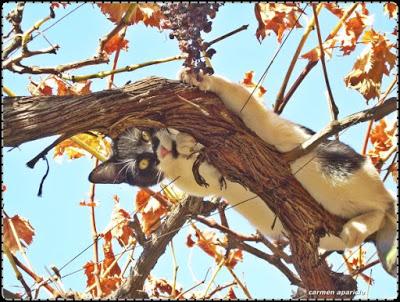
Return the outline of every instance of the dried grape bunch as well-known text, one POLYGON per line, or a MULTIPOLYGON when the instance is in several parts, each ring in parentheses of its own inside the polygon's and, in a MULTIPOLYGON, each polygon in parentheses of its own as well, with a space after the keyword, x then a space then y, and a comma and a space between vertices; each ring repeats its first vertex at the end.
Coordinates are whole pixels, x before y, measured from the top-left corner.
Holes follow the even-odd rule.
POLYGON ((208 45, 202 40, 201 35, 202 31, 206 33, 210 32, 212 28, 212 23, 211 19, 215 18, 217 12, 221 4, 215 3, 189 3, 174 2, 161 5, 161 9, 166 19, 165 23, 162 27, 172 30, 169 37, 172 39, 176 38, 179 42, 179 47, 181 51, 188 54, 188 55, 183 64, 185 67, 189 67, 197 74, 201 71, 208 74, 213 74, 213 69, 207 66, 202 52, 205 51, 205 56, 210 58, 217 52, 212 48, 208 49, 208 45))

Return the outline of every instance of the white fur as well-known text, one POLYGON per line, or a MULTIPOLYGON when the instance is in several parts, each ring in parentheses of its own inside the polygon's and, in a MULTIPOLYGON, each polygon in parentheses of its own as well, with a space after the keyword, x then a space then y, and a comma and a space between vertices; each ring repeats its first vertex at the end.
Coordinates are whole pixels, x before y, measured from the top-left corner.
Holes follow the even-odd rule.
MULTIPOLYGON (((313 197, 317 201, 328 211, 336 215, 349 219, 343 228, 340 238, 330 235, 325 236, 320 242, 320 248, 327 250, 341 250, 359 245, 370 235, 380 229, 386 218, 387 211, 394 208, 395 200, 385 188, 375 168, 369 160, 365 161, 364 165, 353 174, 345 178, 324 176, 315 154, 312 152, 291 163, 291 170, 295 177, 313 197)), ((170 133, 166 131, 161 131, 157 134, 160 140, 160 145, 157 151, 160 159, 160 168, 169 179, 177 179, 175 183, 181 189, 191 194, 199 196, 207 196, 212 195, 224 197, 232 206, 255 196, 256 197, 233 208, 240 213, 257 229, 267 236, 274 238, 284 235, 284 229, 280 221, 276 221, 274 229, 271 228, 275 215, 268 207, 263 200, 237 183, 227 181, 227 188, 221 190, 219 180, 221 176, 217 169, 207 163, 203 163, 199 169, 200 174, 210 186, 206 188, 197 184, 192 173, 192 167, 197 154, 191 154, 202 148, 191 136, 181 133, 170 133), (161 159, 159 150, 162 146, 171 151, 171 143, 173 139, 177 142, 177 149, 180 154, 178 158, 173 158, 171 153, 161 159)), ((198 82, 194 76, 184 71, 180 76, 183 81, 198 86, 201 90, 210 91, 216 93, 224 103, 226 107, 239 116, 247 126, 266 142, 274 146, 281 152, 290 151, 310 137, 302 128, 288 121, 264 107, 260 101, 253 96, 249 99, 250 94, 248 90, 239 84, 233 83, 221 77, 203 75, 202 81, 198 82), (242 111, 243 106, 248 100, 247 104, 242 111)))

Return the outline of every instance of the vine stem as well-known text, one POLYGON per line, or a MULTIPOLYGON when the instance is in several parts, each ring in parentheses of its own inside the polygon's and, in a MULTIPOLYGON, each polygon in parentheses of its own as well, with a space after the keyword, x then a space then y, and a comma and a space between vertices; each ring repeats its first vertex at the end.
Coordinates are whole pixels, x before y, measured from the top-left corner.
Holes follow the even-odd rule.
MULTIPOLYGON (((278 93, 274 107, 274 111, 277 112, 283 101, 283 97, 288 83, 291 75, 293 71, 301 51, 302 50, 309 35, 314 28, 315 21, 315 17, 313 17, 308 23, 301 39, 293 56, 280 89, 278 93)), ((316 13, 318 14, 322 8, 324 4, 319 3, 316 9, 316 13)))

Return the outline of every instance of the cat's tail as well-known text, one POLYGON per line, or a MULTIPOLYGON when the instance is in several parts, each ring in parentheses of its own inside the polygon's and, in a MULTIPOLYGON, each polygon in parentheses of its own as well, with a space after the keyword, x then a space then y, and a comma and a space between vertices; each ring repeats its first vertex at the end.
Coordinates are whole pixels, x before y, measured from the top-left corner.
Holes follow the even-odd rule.
POLYGON ((375 244, 376 244, 377 252, 383 267, 389 274, 396 278, 398 274, 398 259, 397 218, 395 203, 387 211, 382 228, 376 233, 375 244))

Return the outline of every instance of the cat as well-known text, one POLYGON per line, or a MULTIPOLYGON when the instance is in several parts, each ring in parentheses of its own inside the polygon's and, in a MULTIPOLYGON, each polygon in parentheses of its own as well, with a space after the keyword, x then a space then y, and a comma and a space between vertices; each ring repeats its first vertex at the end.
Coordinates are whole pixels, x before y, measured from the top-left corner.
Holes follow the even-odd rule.
POLYGON ((163 178, 162 172, 157 168, 158 160, 153 148, 152 139, 154 130, 145 128, 129 128, 116 139, 113 141, 112 154, 110 158, 99 165, 89 174, 89 180, 93 183, 113 184, 126 183, 134 186, 145 187, 150 187, 160 182, 163 178))
MULTIPOLYGON (((347 219, 340 236, 328 235, 320 239, 320 247, 325 250, 341 250, 357 246, 373 234, 379 257, 385 270, 393 276, 397 276, 397 220, 395 199, 384 186, 377 171, 370 160, 360 155, 349 146, 338 141, 327 140, 309 153, 291 162, 290 167, 294 176, 311 195, 318 202, 329 212, 347 219)), ((198 185, 194 178, 192 171, 193 164, 196 159, 195 153, 203 147, 188 134, 163 130, 155 132, 155 147, 159 161, 158 166, 167 178, 176 179, 175 185, 190 194, 200 196, 216 195, 224 198, 257 229, 267 237, 278 238, 286 232, 278 218, 274 224, 275 215, 260 198, 237 183, 226 181, 226 187, 221 186, 221 176, 217 169, 208 163, 201 164, 198 171, 208 184, 206 187, 198 185), (178 152, 172 152, 172 145, 178 152)), ((267 143, 274 146, 280 152, 290 151, 311 137, 314 131, 286 120, 263 106, 261 102, 244 87, 218 76, 201 74, 202 80, 198 81, 196 76, 185 70, 179 75, 182 81, 198 87, 200 90, 213 92, 221 99, 226 107, 241 118, 246 125, 267 143)))
MULTIPOLYGON (((325 141, 310 153, 292 162, 290 166, 295 177, 312 196, 329 212, 348 219, 339 237, 328 235, 320 239, 320 247, 325 250, 341 250, 359 245, 369 236, 375 234, 375 243, 383 266, 392 276, 397 276, 397 239, 395 199, 385 188, 375 168, 370 161, 357 153, 350 147, 337 141, 325 141)), ((148 185, 157 183, 164 177, 174 180, 175 185, 190 194, 203 197, 208 196, 216 196, 223 197, 261 233, 273 239, 284 237, 285 231, 282 224, 261 198, 239 184, 226 180, 224 186, 221 185, 221 175, 217 169, 207 162, 202 163, 199 168, 199 172, 209 186, 201 186, 196 182, 192 170, 198 152, 204 147, 189 135, 172 129, 162 129, 152 132, 151 147, 156 159, 151 160, 150 177, 145 179, 148 185)), ((239 116, 249 128, 267 143, 274 146, 281 152, 290 151, 309 138, 314 132, 309 129, 286 120, 264 107, 258 99, 242 86, 218 76, 202 75, 202 81, 198 81, 197 77, 184 70, 180 76, 182 81, 218 95, 228 109, 239 116), (247 105, 241 110, 247 100, 247 105)), ((129 151, 122 154, 118 150, 120 145, 119 140, 112 147, 116 154, 91 173, 91 181, 102 180, 102 183, 125 182, 135 185, 142 181, 135 180, 140 174, 129 173, 122 163, 130 158, 129 151)), ((144 141, 135 137, 124 140, 131 148, 138 148, 144 141)), ((136 130, 131 130, 121 136, 131 135, 136 130)), ((134 156, 141 154, 135 149, 134 156)), ((150 150, 148 141, 145 146, 150 150)))

